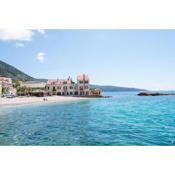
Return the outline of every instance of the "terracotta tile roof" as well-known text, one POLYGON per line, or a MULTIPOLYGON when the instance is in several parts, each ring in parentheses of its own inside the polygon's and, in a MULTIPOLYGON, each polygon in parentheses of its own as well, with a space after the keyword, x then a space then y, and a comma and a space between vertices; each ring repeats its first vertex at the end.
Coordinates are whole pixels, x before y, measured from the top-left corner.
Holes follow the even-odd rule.
POLYGON ((56 85, 60 85, 64 83, 64 82, 68 84, 71 84, 72 83, 72 79, 70 77, 67 79, 49 79, 47 82, 47 84, 56 85))
POLYGON ((57 82, 57 80, 51 79, 50 78, 47 82, 47 84, 52 84, 57 82))

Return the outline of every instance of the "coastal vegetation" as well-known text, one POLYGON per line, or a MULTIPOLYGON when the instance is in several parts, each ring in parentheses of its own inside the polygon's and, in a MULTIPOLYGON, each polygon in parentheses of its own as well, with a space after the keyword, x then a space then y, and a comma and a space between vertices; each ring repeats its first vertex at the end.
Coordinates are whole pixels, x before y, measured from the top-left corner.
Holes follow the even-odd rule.
POLYGON ((33 91, 33 89, 25 86, 20 86, 16 88, 18 96, 19 95, 26 95, 24 96, 31 94, 33 91))
POLYGON ((3 86, 2 89, 2 94, 4 94, 8 93, 9 89, 8 88, 3 86))

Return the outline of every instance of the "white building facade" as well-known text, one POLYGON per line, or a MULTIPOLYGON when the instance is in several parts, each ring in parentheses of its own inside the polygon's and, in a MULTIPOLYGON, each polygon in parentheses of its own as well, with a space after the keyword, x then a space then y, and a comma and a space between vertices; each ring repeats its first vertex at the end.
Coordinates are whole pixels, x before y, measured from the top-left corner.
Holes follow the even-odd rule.
POLYGON ((65 96, 72 95, 76 95, 76 86, 75 81, 74 83, 70 77, 67 79, 60 79, 52 80, 48 80, 46 86, 46 91, 47 91, 49 95, 61 95, 65 96))
POLYGON ((90 80, 88 76, 89 75, 82 74, 84 75, 78 75, 77 78, 77 83, 73 82, 71 78, 66 79, 48 80, 46 86, 46 93, 49 95, 55 95, 72 96, 88 96, 95 97, 101 96, 101 90, 99 89, 91 89, 90 86, 90 80))
POLYGON ((90 94, 90 86, 89 82, 90 84, 90 80, 88 76, 89 75, 82 74, 84 75, 81 75, 77 76, 77 83, 78 95, 81 96, 89 96, 90 94))

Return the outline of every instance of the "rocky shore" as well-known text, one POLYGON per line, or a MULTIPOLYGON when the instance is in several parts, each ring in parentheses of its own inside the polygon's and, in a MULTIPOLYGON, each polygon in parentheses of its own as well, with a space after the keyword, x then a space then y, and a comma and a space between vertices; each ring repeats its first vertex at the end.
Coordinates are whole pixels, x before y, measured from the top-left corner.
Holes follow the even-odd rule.
POLYGON ((175 95, 175 93, 166 93, 152 92, 141 92, 137 95, 140 96, 166 96, 175 95))

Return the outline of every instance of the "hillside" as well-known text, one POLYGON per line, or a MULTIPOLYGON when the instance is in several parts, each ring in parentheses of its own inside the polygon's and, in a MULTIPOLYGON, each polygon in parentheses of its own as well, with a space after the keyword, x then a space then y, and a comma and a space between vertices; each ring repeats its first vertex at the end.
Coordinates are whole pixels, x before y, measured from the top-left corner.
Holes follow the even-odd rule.
POLYGON ((125 87, 121 87, 106 85, 90 85, 94 88, 100 88, 102 91, 107 92, 121 92, 124 91, 122 92, 127 91, 144 91, 144 89, 132 88, 125 87))
POLYGON ((14 80, 24 80, 22 81, 30 80, 34 80, 36 79, 26 74, 12 66, 0 60, 0 76, 3 76, 11 78, 14 80))

